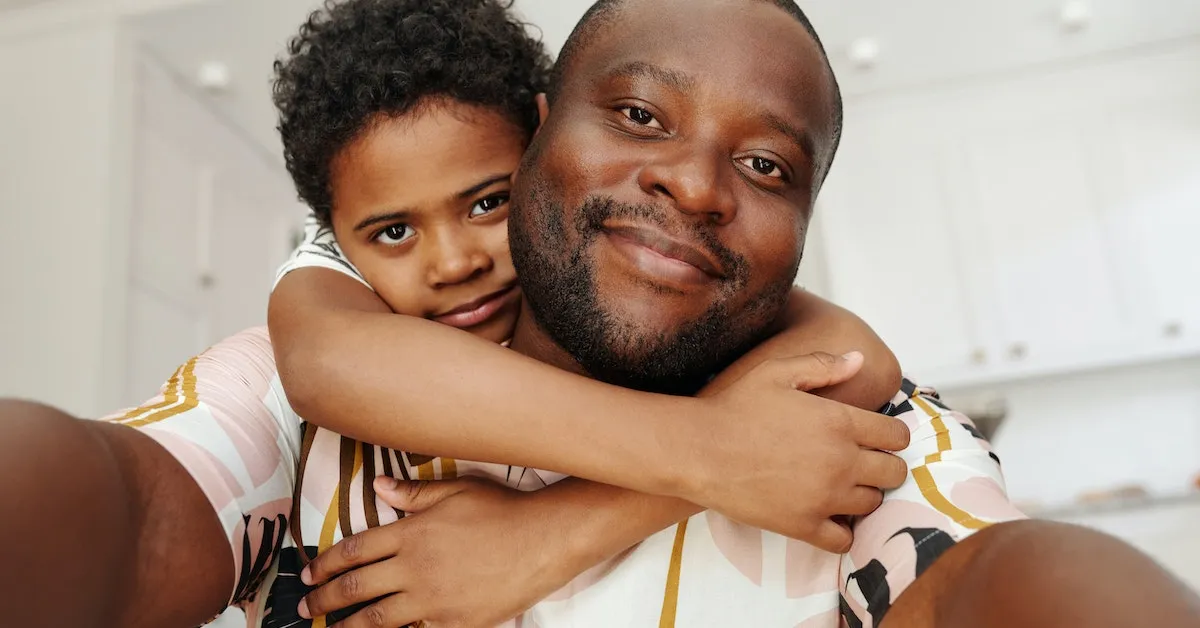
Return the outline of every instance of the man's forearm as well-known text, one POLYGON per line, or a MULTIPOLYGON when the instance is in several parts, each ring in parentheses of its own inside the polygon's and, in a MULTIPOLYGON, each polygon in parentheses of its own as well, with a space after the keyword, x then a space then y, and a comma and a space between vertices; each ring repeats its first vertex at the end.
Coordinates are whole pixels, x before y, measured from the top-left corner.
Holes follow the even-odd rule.
POLYGON ((114 625, 124 577, 133 561, 129 503, 120 490, 120 472, 112 453, 80 423, 43 407, 25 403, 0 401, 0 503, 11 506, 0 520, 0 538, 5 539, 6 575, 0 588, 0 610, 9 625, 37 627, 114 625))
POLYGON ((87 628, 188 628, 213 616, 232 588, 233 568, 227 542, 203 494, 183 469, 156 443, 132 429, 75 419, 50 408, 26 403, 0 401, 0 503, 15 506, 0 522, 0 538, 6 539, 6 574, 0 589, 0 611, 8 625, 36 628, 82 627, 87 628))
POLYGON ((1115 538, 1082 527, 1035 521, 999 524, 966 539, 945 553, 901 595, 882 623, 883 628, 983 628, 1087 626, 1091 628, 1125 628, 1143 626, 1200 626, 1200 598, 1145 555, 1115 538))

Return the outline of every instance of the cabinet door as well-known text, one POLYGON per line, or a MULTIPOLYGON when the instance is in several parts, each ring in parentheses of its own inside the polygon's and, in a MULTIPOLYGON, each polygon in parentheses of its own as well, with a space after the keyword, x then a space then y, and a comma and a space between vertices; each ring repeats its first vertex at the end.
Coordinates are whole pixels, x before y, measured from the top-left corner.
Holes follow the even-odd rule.
POLYGON ((1127 343, 1129 323, 1113 277, 1115 260, 1101 218, 1087 138, 1096 128, 1077 117, 1041 116, 1026 118, 1017 117, 1004 124, 964 133, 964 207, 971 219, 974 254, 968 266, 971 281, 984 287, 989 294, 994 350, 1000 360, 1015 363, 1061 362, 1094 351, 1110 352, 1105 347, 1127 343))
POLYGON ((1175 345, 1200 343, 1200 155, 1200 86, 1180 75, 1177 85, 1190 87, 1191 91, 1165 89, 1152 100, 1121 108, 1109 117, 1114 164, 1120 168, 1109 209, 1123 261, 1129 266, 1128 280, 1141 341, 1151 344, 1160 343, 1167 349, 1175 345))
POLYGON ((138 62, 139 113, 135 136, 135 174, 134 243, 130 282, 128 401, 133 404, 150 396, 182 362, 229 335, 266 322, 266 306, 275 269, 287 255, 290 228, 302 215, 285 170, 239 134, 149 58, 138 62))
POLYGON ((265 324, 268 300, 276 270, 289 252, 290 232, 284 218, 285 209, 299 217, 304 215, 296 202, 289 199, 290 186, 277 174, 249 163, 256 155, 228 148, 229 160, 215 178, 213 194, 212 227, 213 248, 207 270, 211 277, 210 298, 206 301, 211 322, 210 343, 238 332, 248 327, 265 324))
POLYGON ((976 357, 978 339, 971 315, 965 307, 959 261, 964 256, 954 217, 947 206, 944 183, 948 164, 940 144, 924 135, 906 132, 909 126, 878 112, 871 116, 851 112, 840 152, 818 204, 831 299, 863 317, 895 351, 906 371, 919 378, 935 378, 967 368, 976 357))
POLYGON ((164 73, 146 62, 138 65, 139 108, 134 137, 134 203, 131 214, 131 244, 128 322, 128 365, 124 403, 135 404, 151 396, 183 361, 204 348, 209 323, 203 303, 205 296, 200 280, 206 226, 202 209, 205 202, 205 160, 193 143, 180 136, 180 124, 186 129, 197 120, 198 107, 181 93, 164 73))

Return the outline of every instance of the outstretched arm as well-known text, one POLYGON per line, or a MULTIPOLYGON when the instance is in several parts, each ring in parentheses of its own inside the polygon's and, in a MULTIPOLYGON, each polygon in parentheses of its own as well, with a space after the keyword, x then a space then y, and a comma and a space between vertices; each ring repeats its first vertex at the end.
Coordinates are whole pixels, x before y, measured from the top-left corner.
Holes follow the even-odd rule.
POLYGON ((0 401, 0 503, 13 506, 0 521, 0 533, 6 540, 6 568, 10 576, 0 590, 0 606, 9 625, 31 628, 189 628, 210 619, 224 608, 234 587, 233 559, 221 524, 197 483, 165 448, 142 433, 124 426, 74 418, 45 406, 15 401, 0 401))
POLYGON ((1001 523, 966 539, 949 550, 903 593, 882 623, 882 628, 952 628, 962 626, 982 628, 1086 626, 1096 628, 1124 628, 1134 626, 1200 626, 1200 598, 1151 559, 1122 541, 1084 527, 1039 521, 1001 523))

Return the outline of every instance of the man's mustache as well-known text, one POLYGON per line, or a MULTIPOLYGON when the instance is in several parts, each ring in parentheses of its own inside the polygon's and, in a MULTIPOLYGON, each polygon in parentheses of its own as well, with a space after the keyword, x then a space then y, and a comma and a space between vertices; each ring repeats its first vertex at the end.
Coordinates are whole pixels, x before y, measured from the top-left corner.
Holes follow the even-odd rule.
POLYGON ((614 219, 626 219, 632 222, 650 223, 671 234, 687 237, 719 261, 726 275, 725 280, 739 286, 745 284, 749 277, 749 265, 743 256, 735 253, 722 244, 711 226, 696 221, 672 219, 672 215, 679 211, 661 208, 650 204, 635 204, 618 202, 614 198, 594 195, 586 198, 576 215, 576 228, 587 240, 604 230, 606 221, 614 219))

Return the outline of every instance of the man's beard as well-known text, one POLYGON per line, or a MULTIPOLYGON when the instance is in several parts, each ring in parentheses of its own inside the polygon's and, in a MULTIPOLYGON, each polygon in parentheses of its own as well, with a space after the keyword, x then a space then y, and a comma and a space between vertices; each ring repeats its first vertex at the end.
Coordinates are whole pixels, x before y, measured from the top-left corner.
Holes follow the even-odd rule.
MULTIPOLYGON (((686 322, 673 331, 653 333, 640 328, 636 321, 620 320, 602 307, 596 283, 592 246, 601 234, 604 221, 614 218, 631 218, 665 227, 669 220, 654 206, 622 204, 610 198, 595 196, 587 198, 575 214, 574 225, 579 242, 568 242, 563 209, 544 180, 535 175, 528 194, 513 205, 510 227, 510 247, 523 291, 539 327, 574 358, 587 373, 598 380, 633 389, 680 395, 695 394, 709 379, 770 334, 773 325, 784 306, 793 281, 789 277, 773 282, 738 312, 731 312, 726 298, 720 298, 696 320, 686 322)), ((750 271, 745 259, 723 246, 709 227, 693 223, 691 235, 715 255, 726 274, 717 289, 723 297, 734 296, 747 285, 750 271)))

